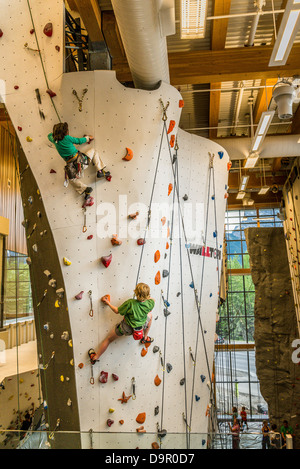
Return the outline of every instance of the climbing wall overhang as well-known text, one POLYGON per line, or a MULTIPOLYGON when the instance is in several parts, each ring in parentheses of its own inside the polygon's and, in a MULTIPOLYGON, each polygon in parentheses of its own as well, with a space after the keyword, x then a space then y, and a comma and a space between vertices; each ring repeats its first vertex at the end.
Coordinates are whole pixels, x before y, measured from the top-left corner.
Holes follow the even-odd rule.
MULTIPOLYGON (((19 139, 37 184, 53 236, 59 262, 56 267, 64 279, 66 308, 57 308, 49 304, 49 330, 40 331, 44 342, 51 340, 49 332, 61 337, 66 331, 60 330, 58 318, 62 315, 69 317, 74 361, 65 360, 66 374, 69 366, 74 366, 77 401, 83 447, 90 447, 90 428, 93 432, 94 446, 100 448, 150 448, 158 428, 167 430, 168 434, 161 442, 163 448, 205 447, 211 400, 211 386, 215 327, 221 259, 228 172, 228 155, 219 145, 177 129, 183 100, 176 89, 163 82, 156 91, 145 91, 126 88, 116 81, 115 72, 103 71, 62 74, 63 1, 43 2, 31 1, 31 12, 41 53, 35 51, 37 45, 31 32, 33 25, 27 1, 1 3, 1 8, 7 24, 0 26, 3 32, 0 42, 1 72, 1 97, 17 130, 19 139), (142 346, 131 337, 117 339, 93 367, 94 385, 91 380, 91 367, 86 353, 91 346, 95 348, 120 319, 100 302, 100 297, 109 293, 113 304, 118 305, 132 296, 136 281, 148 283, 155 303, 151 333, 155 340, 145 356, 141 356, 142 346), (112 175, 111 181, 98 180, 92 167, 85 171, 83 181, 94 189, 95 204, 83 213, 82 198, 70 187, 64 187, 64 163, 46 137, 59 118, 69 123, 70 135, 80 137, 88 133, 96 138, 91 144, 80 146, 83 152, 95 147, 112 175), (146 413, 145 428, 148 433, 138 434, 136 418, 142 411, 146 413), (132 378, 135 382, 135 398, 121 404, 122 393, 132 394, 132 378), (48 38, 43 32, 44 25, 53 22, 53 36, 48 38), (112 254, 112 262, 107 269, 100 261, 101 256, 112 254), (101 370, 109 373, 107 383, 100 383, 98 379, 101 370), (112 246, 111 239, 116 233, 122 241, 122 246, 112 246), (127 147, 133 151, 132 161, 123 161, 127 147), (80 112, 74 89, 80 97, 86 89, 80 112), (137 220, 128 220, 128 213, 141 212, 137 220), (140 247, 136 241, 146 233, 146 244, 140 247), (57 94, 52 99, 46 92, 48 87, 57 94), (147 227, 150 200, 151 204, 151 224, 147 227), (162 381, 158 387, 153 383, 156 375, 162 381), (154 253, 160 251, 160 260, 155 262, 154 253), (174 128, 167 134, 171 120, 175 122, 174 128), (162 353, 152 353, 155 343, 162 353), (160 284, 154 283, 159 271, 161 275, 160 284), (83 291, 82 298, 79 302, 74 296, 83 291), (106 426, 108 418, 115 421, 111 427, 106 426), (162 102, 167 109, 164 122, 162 102), (71 261, 70 266, 63 263, 64 257, 71 261), (173 145, 176 135, 179 149, 173 145), (36 88, 42 99, 38 103, 36 88), (159 413, 155 415, 154 409, 159 406, 159 413), (181 209, 175 207, 179 199, 181 209), (164 278, 163 270, 170 274, 164 278), (116 382, 112 374, 119 376, 116 382), (174 154, 179 164, 174 163, 174 154)), ((53 361, 44 372, 47 390, 67 395, 70 382, 61 379, 53 361)), ((41 256, 37 239, 37 252, 31 249, 32 269, 38 265, 48 269, 48 256, 41 256)), ((40 221, 33 216, 29 221, 31 227, 40 221)), ((40 279, 40 287, 49 282, 46 277, 40 279)), ((58 430, 65 431, 63 418, 58 430)), ((26 184, 26 171, 22 183, 26 184)), ((59 362, 66 358, 60 354, 59 362)))

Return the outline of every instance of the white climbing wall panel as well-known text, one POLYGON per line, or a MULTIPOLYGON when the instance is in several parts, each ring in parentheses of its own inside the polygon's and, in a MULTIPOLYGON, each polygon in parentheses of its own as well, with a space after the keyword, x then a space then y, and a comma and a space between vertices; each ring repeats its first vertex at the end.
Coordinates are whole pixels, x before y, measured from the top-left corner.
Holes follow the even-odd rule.
MULTIPOLYGON (((208 419, 206 412, 209 401, 209 377, 212 372, 215 326, 221 261, 212 257, 199 255, 205 239, 207 248, 222 250, 224 220, 226 201, 228 155, 219 145, 178 129, 181 96, 176 89, 164 83, 156 91, 143 91, 124 87, 116 80, 114 72, 102 71, 63 74, 63 2, 59 0, 30 2, 36 32, 49 87, 58 95, 53 98, 60 119, 69 123, 70 134, 74 136, 93 135, 96 139, 89 145, 82 145, 81 150, 97 149, 112 174, 112 182, 97 180, 92 166, 85 171, 84 181, 94 189, 95 204, 87 209, 87 232, 83 233, 82 199, 71 186, 64 188, 64 163, 46 137, 59 120, 49 96, 39 53, 23 47, 26 42, 33 49, 37 48, 27 1, 0 0, 3 36, 0 41, 0 83, 1 97, 17 130, 23 148, 38 184, 61 261, 71 323, 81 432, 93 431, 94 448, 149 448, 156 437, 157 423, 169 433, 162 441, 162 448, 186 448, 184 413, 193 433, 199 434, 191 439, 191 447, 205 447, 208 419), (142 346, 131 337, 124 337, 113 343, 93 368, 95 383, 90 385, 91 369, 87 355, 89 347, 95 348, 120 319, 99 301, 104 294, 110 294, 113 305, 119 305, 133 295, 142 251, 135 241, 144 235, 148 208, 153 187, 153 204, 151 208, 151 224, 147 233, 138 280, 149 284, 152 296, 156 301, 150 335, 156 338, 145 357, 141 357, 142 346), (160 99, 168 105, 166 127, 173 119, 177 125, 169 135, 178 135, 178 166, 180 201, 187 237, 185 241, 177 210, 174 214, 173 243, 167 235, 167 228, 172 226, 172 205, 175 188, 171 161, 176 150, 169 148, 162 118, 163 114, 160 99), (146 411, 145 434, 136 434, 136 416, 146 411), (163 371, 159 354, 152 352, 154 344, 160 347, 165 361, 173 366, 171 372, 163 371), (122 392, 132 395, 132 377, 136 381, 136 399, 121 405, 122 392), (169 277, 163 278, 158 286, 154 281, 156 272, 170 269, 169 277), (83 109, 80 113, 73 89, 81 96, 84 89, 88 90, 83 100, 83 109), (47 22, 53 22, 53 37, 47 38, 42 31, 47 22), (165 319, 161 291, 170 304, 170 315, 165 319), (111 253, 113 258, 107 269, 100 262, 100 257, 111 253), (200 326, 194 291, 190 285, 193 279, 200 303, 200 326), (101 370, 109 372, 108 383, 100 384, 98 378, 101 370), (110 239, 116 232, 123 242, 121 246, 112 246, 110 239), (132 149, 134 155, 131 161, 122 160, 127 148, 132 149), (128 214, 140 210, 139 219, 128 221, 128 214), (90 316, 89 290, 92 291, 94 315, 90 316), (37 104, 35 88, 40 90, 42 104, 37 104), (154 252, 160 250, 160 261, 154 263, 154 252), (153 381, 157 374, 163 382, 157 387, 153 381), (79 291, 85 291, 80 302, 74 298, 79 291), (63 265, 63 256, 71 260, 71 266, 63 265), (210 155, 214 155, 213 170, 209 167, 210 155), (153 186, 155 172, 159 154, 159 159, 156 182, 153 186), (189 346, 196 360, 195 367, 190 355, 189 346), (109 429, 106 423, 109 417, 114 423, 109 429), (185 375, 186 387, 178 384, 185 375), (112 380, 112 373, 118 374, 119 381, 112 380), (155 406, 159 406, 159 414, 153 415, 155 406), (39 109, 45 114, 45 120, 40 118, 39 109), (163 216, 168 220, 163 227, 161 222, 163 216), (184 284, 181 289, 181 264, 184 284), (179 243, 182 249, 182 264, 180 258, 179 243), (168 196, 170 182, 174 188, 168 196), (183 297, 184 315, 180 308, 183 297), (92 233, 94 239, 86 240, 92 233), (206 377, 203 383, 200 374, 206 377)), ((82 438, 83 448, 91 445, 87 432, 82 438)), ((50 313, 49 322, 53 321, 60 310, 50 313)), ((37 250, 29 256, 40 256, 37 250)))

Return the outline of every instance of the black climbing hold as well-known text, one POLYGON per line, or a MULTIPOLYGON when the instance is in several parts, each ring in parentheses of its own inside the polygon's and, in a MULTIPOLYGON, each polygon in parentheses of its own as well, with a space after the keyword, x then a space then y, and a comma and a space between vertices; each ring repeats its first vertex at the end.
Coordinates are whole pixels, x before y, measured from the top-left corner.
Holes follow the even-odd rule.
POLYGON ((170 315, 172 313, 169 311, 167 310, 169 309, 165 308, 164 311, 164 316, 166 317, 170 315))
POLYGON ((185 378, 183 378, 180 380, 180 384, 181 386, 185 384, 185 378))
POLYGON ((188 200, 188 195, 186 194, 183 196, 183 200, 186 201, 188 200))
POLYGON ((158 434, 158 437, 162 438, 166 436, 167 434, 167 432, 164 428, 163 430, 159 430, 157 434, 158 434))
POLYGON ((171 372, 173 368, 171 364, 169 363, 166 364, 166 369, 169 374, 171 372))
POLYGON ((157 353, 160 349, 158 346, 154 346, 153 349, 153 353, 157 353))
POLYGON ((181 294, 181 292, 178 292, 176 296, 179 297, 181 294))
POLYGON ((167 270, 163 270, 162 275, 165 279, 166 276, 167 278, 169 274, 169 271, 167 270))
POLYGON ((158 415, 159 411, 159 406, 156 406, 154 410, 154 414, 155 416, 158 415))

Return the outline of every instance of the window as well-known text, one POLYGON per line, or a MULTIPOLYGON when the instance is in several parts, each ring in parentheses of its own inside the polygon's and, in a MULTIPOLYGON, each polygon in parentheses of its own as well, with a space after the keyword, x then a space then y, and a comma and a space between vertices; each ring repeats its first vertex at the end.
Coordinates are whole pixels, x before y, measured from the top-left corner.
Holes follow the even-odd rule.
POLYGON ((219 320, 216 327, 217 336, 215 358, 216 397, 219 419, 221 421, 232 412, 232 406, 237 407, 240 413, 241 406, 245 406, 249 417, 256 421, 266 418, 267 410, 267 405, 261 395, 255 365, 254 330, 254 319, 255 289, 250 272, 249 256, 244 231, 248 227, 282 227, 282 223, 278 217, 279 209, 275 208, 262 209, 227 211, 225 225, 225 237, 227 245, 228 291, 226 300, 219 310, 219 320))
POLYGON ((5 322, 13 319, 27 317, 33 315, 33 310, 31 290, 29 268, 26 262, 26 255, 24 255, 7 250, 5 258, 5 272, 4 295, 4 325, 5 322))

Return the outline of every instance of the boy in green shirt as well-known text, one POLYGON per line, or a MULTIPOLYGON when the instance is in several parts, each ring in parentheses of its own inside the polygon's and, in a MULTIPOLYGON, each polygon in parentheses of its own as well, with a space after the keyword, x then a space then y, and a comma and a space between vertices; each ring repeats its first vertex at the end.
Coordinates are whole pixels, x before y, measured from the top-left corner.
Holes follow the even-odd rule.
POLYGON ((121 306, 117 307, 111 304, 108 297, 103 297, 102 301, 109 306, 114 313, 124 316, 123 320, 117 324, 114 328, 101 343, 96 354, 95 349, 89 349, 88 354, 93 365, 106 350, 110 343, 122 336, 128 336, 132 335, 135 340, 139 340, 143 344, 150 344, 154 339, 148 336, 149 331, 152 323, 152 313, 155 303, 154 299, 150 297, 150 290, 149 286, 143 283, 138 283, 134 291, 136 299, 129 299, 122 304, 121 306))

